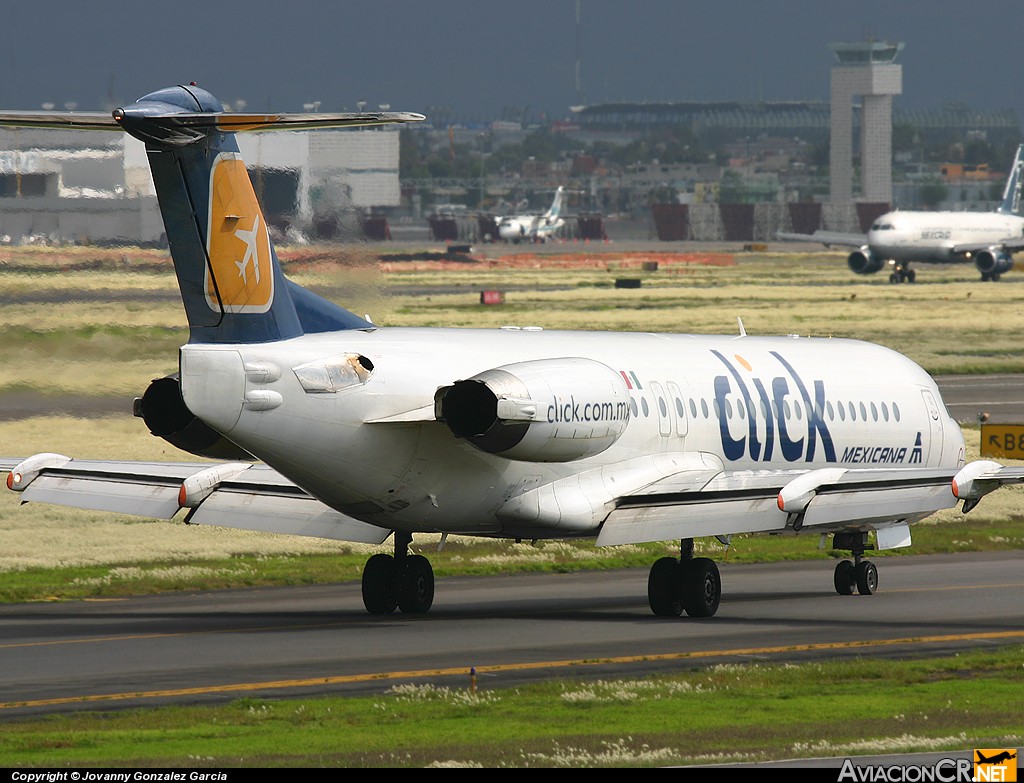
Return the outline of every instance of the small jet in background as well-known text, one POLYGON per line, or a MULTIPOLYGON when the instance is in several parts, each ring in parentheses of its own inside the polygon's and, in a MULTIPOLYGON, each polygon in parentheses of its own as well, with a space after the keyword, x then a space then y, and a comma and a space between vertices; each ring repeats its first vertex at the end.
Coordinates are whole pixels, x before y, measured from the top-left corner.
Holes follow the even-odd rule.
POLYGON ((1000 206, 992 212, 940 211, 890 211, 876 219, 866 234, 848 234, 819 230, 812 234, 778 233, 777 238, 782 241, 816 242, 829 247, 854 247, 847 260, 849 268, 857 274, 874 274, 888 267, 890 283, 915 282, 916 274, 910 263, 960 263, 973 262, 983 281, 998 281, 1001 275, 1013 267, 1013 253, 1024 248, 1024 217, 1020 216, 1021 173, 1024 168, 1024 145, 1020 145, 1008 179, 1000 206))
POLYGON ((547 211, 542 214, 521 214, 496 218, 498 239, 518 244, 525 241, 544 242, 551 238, 558 230, 564 226, 565 221, 561 214, 565 194, 564 187, 560 186, 556 191, 551 205, 547 211))

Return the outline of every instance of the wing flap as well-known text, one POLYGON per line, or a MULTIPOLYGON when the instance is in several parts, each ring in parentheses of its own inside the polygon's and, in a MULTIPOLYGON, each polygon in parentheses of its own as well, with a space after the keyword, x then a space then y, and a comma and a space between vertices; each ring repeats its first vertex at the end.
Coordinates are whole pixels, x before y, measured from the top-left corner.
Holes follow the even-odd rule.
POLYGON ((376 544, 382 543, 392 531, 356 519, 333 510, 266 465, 254 464, 239 472, 236 465, 220 465, 216 463, 164 463, 76 460, 54 454, 42 454, 23 460, 0 460, 0 469, 12 473, 7 486, 21 493, 22 500, 161 519, 172 519, 185 502, 191 507, 187 520, 191 523, 376 544), (183 487, 187 479, 205 477, 206 491, 198 493, 193 501, 183 487), (217 467, 236 468, 221 474, 230 478, 218 478, 217 467))
POLYGON ((770 471, 721 473, 700 490, 689 492, 638 492, 618 498, 599 533, 597 543, 602 546, 743 533, 812 531, 817 533, 848 529, 872 529, 897 523, 914 522, 958 502, 951 485, 955 471, 943 469, 820 469, 812 471, 770 471), (791 499, 783 511, 780 498, 791 499), (788 490, 800 486, 799 495, 788 490))
POLYGON ((775 494, 735 498, 711 497, 680 503, 623 506, 612 511, 599 532, 596 545, 603 546, 704 537, 723 534, 780 531, 786 528, 787 515, 778 509, 775 494))
POLYGON ((348 541, 375 545, 383 542, 391 533, 390 529, 375 526, 334 511, 310 496, 286 496, 227 488, 216 492, 204 501, 188 518, 189 524, 200 524, 348 541))
POLYGON ((64 475, 60 474, 50 475, 43 474, 36 478, 22 493, 22 502, 41 502, 92 510, 136 515, 164 519, 171 519, 180 508, 178 501, 179 484, 148 483, 138 481, 64 475))

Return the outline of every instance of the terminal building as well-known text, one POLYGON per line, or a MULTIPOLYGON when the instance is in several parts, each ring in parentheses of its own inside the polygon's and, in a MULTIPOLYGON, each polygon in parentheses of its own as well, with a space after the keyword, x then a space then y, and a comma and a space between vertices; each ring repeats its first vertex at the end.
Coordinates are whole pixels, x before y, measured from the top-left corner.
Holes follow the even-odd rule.
MULTIPOLYGON (((143 143, 124 133, 23 129, 1 129, 0 134, 0 241, 16 243, 38 241, 93 243, 163 244, 166 239, 143 143)), ((398 206, 401 199, 399 180, 399 134, 396 128, 238 134, 237 138, 271 229, 288 238, 333 238, 347 231, 359 232, 362 219, 378 208, 398 206)))

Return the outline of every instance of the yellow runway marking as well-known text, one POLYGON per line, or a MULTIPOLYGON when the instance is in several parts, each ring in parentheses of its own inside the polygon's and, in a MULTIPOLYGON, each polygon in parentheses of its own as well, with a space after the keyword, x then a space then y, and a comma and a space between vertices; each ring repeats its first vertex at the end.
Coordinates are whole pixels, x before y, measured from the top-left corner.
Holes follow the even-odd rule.
MULTIPOLYGON (((867 648, 913 644, 922 645, 956 641, 1005 640, 1024 637, 1024 630, 1000 632, 957 634, 860 641, 713 650, 614 657, 501 664, 475 667, 477 675, 502 672, 660 661, 689 660, 717 657, 734 657, 799 652, 867 648)), ((468 667, 457 667, 307 678, 303 679, 242 683, 228 685, 90 695, 0 703, 0 709, 52 706, 64 704, 89 704, 105 702, 284 689, 445 676, 469 676, 468 667)))

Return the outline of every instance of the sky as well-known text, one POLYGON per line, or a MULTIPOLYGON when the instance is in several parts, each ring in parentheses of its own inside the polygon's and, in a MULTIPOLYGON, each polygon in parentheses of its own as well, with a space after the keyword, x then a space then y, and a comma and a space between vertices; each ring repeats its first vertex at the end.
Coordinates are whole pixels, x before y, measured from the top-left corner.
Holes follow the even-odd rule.
POLYGON ((934 108, 950 100, 976 107, 1024 109, 1021 66, 1017 58, 1024 26, 1024 0, 505 0, 375 0, 358 3, 341 0, 170 0, 2 0, 4 44, 0 52, 0 109, 37 109, 46 104, 88 110, 107 109, 166 86, 194 81, 227 103, 257 111, 298 111, 317 101, 322 111, 389 108, 468 121, 493 119, 518 110, 530 117, 567 118, 570 106, 615 101, 696 101, 829 100, 830 42, 876 40, 902 41, 903 94, 895 100, 903 108, 934 108))

